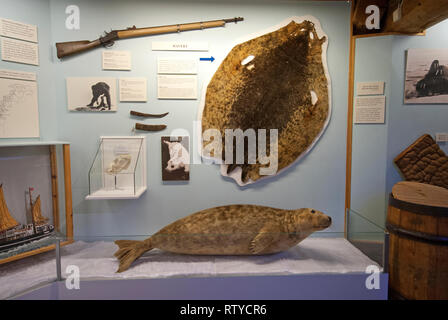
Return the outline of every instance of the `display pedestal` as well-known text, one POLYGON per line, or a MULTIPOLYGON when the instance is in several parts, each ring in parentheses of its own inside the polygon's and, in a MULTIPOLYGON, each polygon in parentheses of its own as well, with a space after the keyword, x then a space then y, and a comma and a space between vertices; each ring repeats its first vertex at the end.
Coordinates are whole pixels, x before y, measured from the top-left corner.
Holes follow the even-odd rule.
POLYGON ((84 199, 89 200, 96 200, 119 199, 136 199, 140 197, 147 189, 147 187, 141 187, 134 191, 134 188, 122 188, 114 190, 110 190, 102 189, 96 191, 89 195, 84 199))
POLYGON ((161 300, 305 300, 309 299, 330 300, 388 300, 388 274, 380 274, 379 279, 381 285, 379 289, 368 289, 365 284, 368 274, 349 274, 319 274, 288 276, 259 276, 237 277, 185 278, 157 279, 111 280, 103 280, 81 281, 79 290, 67 290, 65 281, 56 282, 17 298, 23 300, 49 299, 54 300, 80 299, 161 300))

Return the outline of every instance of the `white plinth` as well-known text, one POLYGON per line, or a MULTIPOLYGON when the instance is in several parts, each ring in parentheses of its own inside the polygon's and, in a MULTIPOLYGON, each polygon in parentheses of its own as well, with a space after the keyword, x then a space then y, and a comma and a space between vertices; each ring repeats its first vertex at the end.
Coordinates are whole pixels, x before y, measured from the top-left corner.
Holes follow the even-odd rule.
POLYGON ((132 188, 126 188, 111 190, 104 189, 100 189, 85 197, 86 200, 97 200, 120 199, 136 199, 140 197, 147 189, 147 187, 139 187, 141 188, 136 189, 134 194, 134 189, 132 188))

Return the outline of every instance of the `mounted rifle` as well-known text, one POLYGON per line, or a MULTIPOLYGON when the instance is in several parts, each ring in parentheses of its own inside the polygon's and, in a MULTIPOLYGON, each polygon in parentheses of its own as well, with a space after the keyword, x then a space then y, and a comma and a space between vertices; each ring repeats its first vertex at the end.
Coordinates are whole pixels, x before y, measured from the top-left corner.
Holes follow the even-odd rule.
POLYGON ((90 41, 86 40, 82 41, 76 41, 56 43, 57 52, 57 56, 59 59, 83 52, 88 51, 100 46, 107 47, 111 47, 116 40, 138 37, 162 34, 205 29, 209 28, 222 27, 227 23, 242 21, 245 20, 241 17, 236 17, 231 19, 227 19, 215 20, 203 22, 199 22, 152 27, 142 28, 137 28, 134 26, 130 28, 122 30, 113 30, 109 32, 105 32, 105 35, 96 40, 90 41))

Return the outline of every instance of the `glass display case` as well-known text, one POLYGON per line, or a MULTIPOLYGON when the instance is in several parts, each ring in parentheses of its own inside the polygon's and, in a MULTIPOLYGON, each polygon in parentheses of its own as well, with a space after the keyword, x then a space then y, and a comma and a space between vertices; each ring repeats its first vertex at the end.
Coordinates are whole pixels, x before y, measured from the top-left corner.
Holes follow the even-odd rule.
MULTIPOLYGON (((299 299, 310 298, 314 294, 321 298, 344 299, 387 299, 387 276, 385 272, 388 252, 388 236, 385 231, 351 209, 348 213, 346 236, 341 232, 319 231, 287 250, 279 253, 267 255, 198 255, 178 254, 160 250, 148 250, 124 272, 117 272, 119 261, 114 255, 118 249, 115 240, 131 240, 130 243, 138 243, 151 235, 80 236, 68 237, 57 233, 50 239, 57 247, 56 255, 48 255, 32 266, 24 265, 9 266, 2 273, 19 272, 26 268, 28 272, 17 279, 0 278, 0 298, 39 299, 74 299, 78 298, 125 299, 192 299, 192 297, 211 299, 236 299, 240 298, 275 299, 299 299), (377 270, 381 285, 381 290, 371 290, 365 286, 367 277, 371 275, 367 270, 377 270), (81 290, 73 290, 65 286, 76 276, 81 290), (257 284, 257 291, 248 292, 255 280, 257 284), (58 244, 71 241, 70 245, 60 248, 58 244), (313 282, 311 293, 303 289, 308 287, 313 282), (220 290, 220 286, 225 286, 225 290, 220 290), (268 283, 264 289, 264 280, 268 283), (272 286, 272 280, 277 284, 272 286)), ((180 236, 200 238, 202 234, 183 234, 180 236)), ((223 234, 223 240, 228 235, 223 234)))
MULTIPOLYGON (((51 142, 36 141, 32 142, 4 143, 0 144, 0 265, 56 249, 53 238, 56 234, 60 237, 72 238, 73 234, 70 153, 70 145, 66 142, 51 141, 51 142)), ((67 240, 63 241, 62 245, 68 244, 67 240)))
POLYGON ((115 137, 101 137, 100 144, 92 165, 89 171, 89 195, 86 196, 86 200, 103 199, 133 199, 138 198, 147 190, 146 175, 146 137, 142 136, 117 136, 115 137))

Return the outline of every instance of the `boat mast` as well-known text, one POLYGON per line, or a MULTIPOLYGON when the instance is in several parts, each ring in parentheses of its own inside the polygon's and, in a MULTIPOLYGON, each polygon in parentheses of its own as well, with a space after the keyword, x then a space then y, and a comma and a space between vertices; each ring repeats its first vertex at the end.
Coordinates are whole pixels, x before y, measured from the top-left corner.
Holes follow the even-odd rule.
POLYGON ((30 204, 31 217, 32 221, 34 234, 36 234, 37 233, 36 226, 34 218, 33 210, 32 195, 32 191, 35 189, 31 187, 29 187, 30 204))

